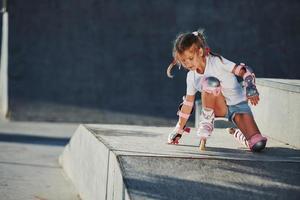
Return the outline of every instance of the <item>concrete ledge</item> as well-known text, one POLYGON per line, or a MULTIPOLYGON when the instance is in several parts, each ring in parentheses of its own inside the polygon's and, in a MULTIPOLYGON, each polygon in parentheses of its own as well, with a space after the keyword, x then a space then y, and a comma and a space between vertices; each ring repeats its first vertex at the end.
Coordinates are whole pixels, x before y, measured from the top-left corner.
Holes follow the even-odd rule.
POLYGON ((257 86, 260 93, 260 103, 256 106, 252 106, 253 114, 254 112, 255 119, 262 133, 286 143, 294 146, 300 149, 300 137, 299 133, 300 127, 300 80, 271 79, 257 79, 257 86))
POLYGON ((282 90, 284 90, 292 92, 300 93, 300 80, 294 79, 279 79, 261 78, 257 78, 257 84, 262 86, 274 88, 282 90))
POLYGON ((59 159, 60 164, 77 189, 82 199, 89 200, 96 200, 107 199, 111 200, 118 199, 129 199, 127 191, 124 185, 119 164, 116 155, 110 151, 105 144, 99 141, 92 132, 87 129, 84 125, 80 125, 73 136, 70 142, 66 147, 59 159))
POLYGON ((207 144, 207 151, 200 153, 198 149, 199 141, 193 128, 191 135, 184 135, 179 145, 166 145, 166 137, 173 127, 152 127, 117 125, 80 125, 61 155, 59 160, 65 172, 74 184, 83 200, 108 200, 123 199, 127 200, 144 199, 198 199, 200 194, 200 199, 225 199, 221 196, 226 195, 226 199, 251 199, 252 195, 256 195, 258 199, 269 199, 275 197, 283 200, 287 194, 300 195, 300 176, 299 172, 300 162, 299 151, 270 138, 267 150, 260 154, 251 153, 246 148, 240 147, 233 137, 223 129, 215 129, 207 144), (249 185, 256 190, 249 191, 249 185), (290 170, 277 170, 286 167, 290 170), (272 181, 278 181, 274 185, 272 181), (267 175, 268 181, 264 180, 267 175))

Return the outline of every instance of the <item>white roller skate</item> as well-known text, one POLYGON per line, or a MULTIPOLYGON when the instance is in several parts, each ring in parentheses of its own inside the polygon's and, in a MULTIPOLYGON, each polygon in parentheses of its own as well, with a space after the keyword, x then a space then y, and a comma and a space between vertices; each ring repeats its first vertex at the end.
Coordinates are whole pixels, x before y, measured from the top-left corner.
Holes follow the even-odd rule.
POLYGON ((250 150, 254 152, 258 152, 262 151, 265 147, 267 142, 267 138, 262 136, 260 133, 253 135, 248 141, 242 132, 241 133, 240 129, 232 128, 230 128, 226 130, 235 137, 235 139, 239 141, 239 143, 243 144, 244 146, 249 148, 250 150))
POLYGON ((228 133, 232 135, 239 143, 246 147, 249 147, 248 143, 244 135, 240 130, 241 129, 233 128, 228 128, 226 129, 228 133))
POLYGON ((206 149, 206 143, 207 139, 211 134, 214 128, 214 119, 215 117, 214 110, 209 108, 203 108, 200 116, 200 120, 199 127, 197 131, 197 136, 201 137, 200 138, 200 142, 199 149, 201 151, 205 151, 206 149))

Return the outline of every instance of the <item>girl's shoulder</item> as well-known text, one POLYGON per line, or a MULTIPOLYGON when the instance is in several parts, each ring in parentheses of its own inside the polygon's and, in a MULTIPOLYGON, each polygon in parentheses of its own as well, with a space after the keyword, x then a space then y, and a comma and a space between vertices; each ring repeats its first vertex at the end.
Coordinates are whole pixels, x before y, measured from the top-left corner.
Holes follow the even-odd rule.
POLYGON ((190 79, 195 76, 195 72, 193 71, 188 71, 186 77, 187 80, 190 79))
POLYGON ((208 60, 209 63, 214 64, 221 64, 225 58, 223 56, 219 56, 209 55, 208 60))
POLYGON ((235 63, 227 59, 222 56, 218 57, 219 56, 214 56, 210 55, 208 61, 209 59, 208 63, 209 61, 210 65, 223 67, 229 65, 235 65, 235 63))
POLYGON ((204 74, 200 74, 195 71, 189 71, 186 76, 186 79, 189 80, 194 80, 200 78, 204 76, 204 74))

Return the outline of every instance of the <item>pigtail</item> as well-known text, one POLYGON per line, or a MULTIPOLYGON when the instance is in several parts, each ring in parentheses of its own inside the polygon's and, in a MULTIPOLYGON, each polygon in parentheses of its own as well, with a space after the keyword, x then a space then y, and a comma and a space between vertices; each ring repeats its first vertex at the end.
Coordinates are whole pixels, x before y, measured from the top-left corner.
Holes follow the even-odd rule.
POLYGON ((172 69, 177 63, 175 59, 174 59, 172 63, 171 62, 167 69, 167 75, 169 78, 173 78, 174 77, 171 73, 172 69))
POLYGON ((175 65, 178 65, 179 69, 181 69, 181 63, 179 62, 178 55, 175 49, 173 51, 173 56, 174 60, 173 58, 172 64, 171 62, 167 69, 167 75, 169 78, 173 78, 174 77, 171 73, 172 70, 175 65))

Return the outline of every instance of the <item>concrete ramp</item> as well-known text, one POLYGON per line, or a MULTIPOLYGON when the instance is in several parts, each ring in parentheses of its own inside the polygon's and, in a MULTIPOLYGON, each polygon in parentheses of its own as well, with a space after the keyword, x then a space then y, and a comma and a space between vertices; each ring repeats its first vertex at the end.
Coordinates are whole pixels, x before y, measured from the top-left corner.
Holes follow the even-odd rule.
POLYGON ((230 135, 223 129, 216 129, 207 144, 207 152, 198 152, 198 141, 193 129, 191 135, 185 135, 179 145, 166 145, 167 134, 173 129, 169 127, 151 127, 116 125, 80 125, 60 157, 60 163, 76 187, 82 199, 87 200, 109 199, 113 200, 118 199, 159 199, 163 200, 172 199, 276 199, 300 199, 300 151, 285 144, 269 138, 268 148, 263 153, 252 153, 242 146, 230 135))
POLYGON ((300 117, 300 80, 284 79, 273 79, 261 78, 257 79, 257 83, 258 89, 260 93, 260 101, 258 106, 252 107, 252 110, 255 116, 256 121, 259 127, 263 133, 279 140, 286 143, 294 146, 300 149, 300 137, 299 135, 300 125, 299 121, 300 117))

